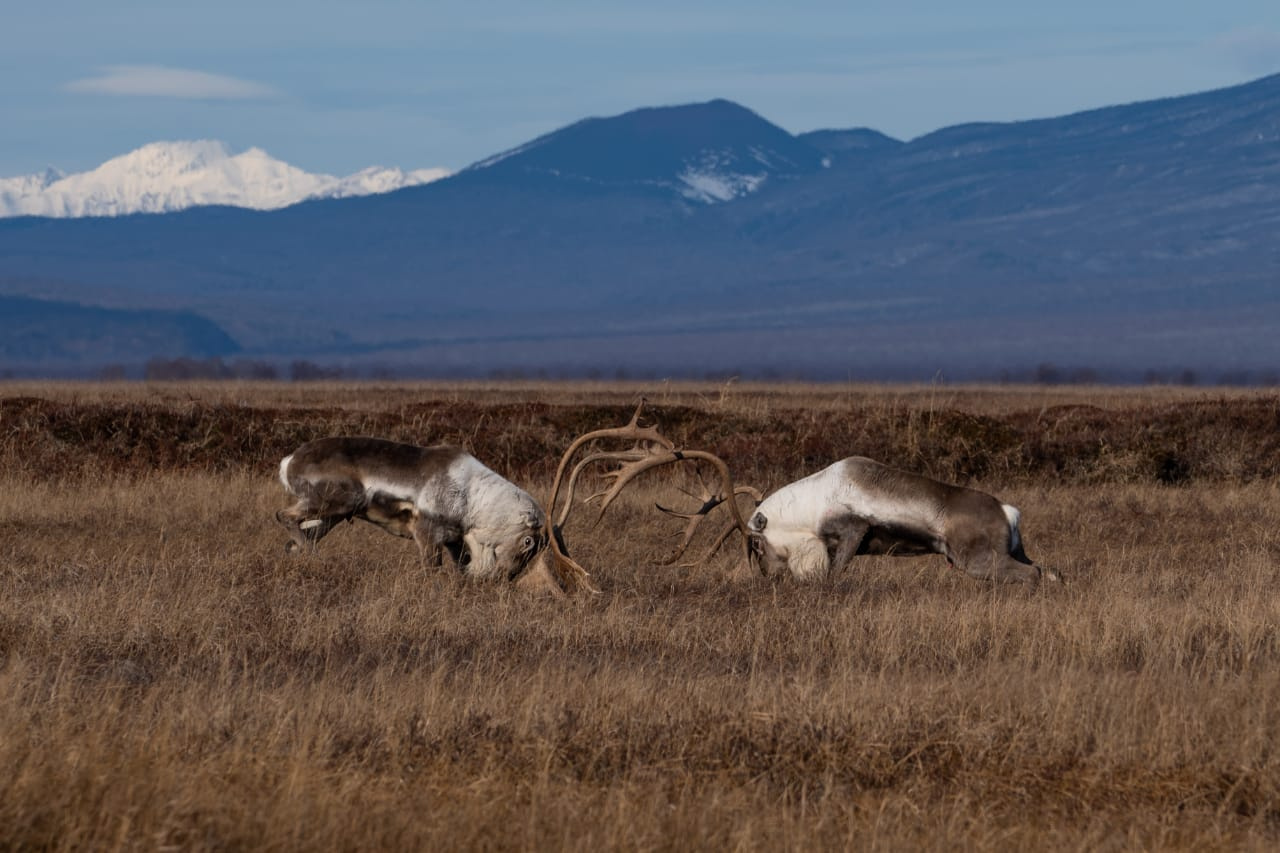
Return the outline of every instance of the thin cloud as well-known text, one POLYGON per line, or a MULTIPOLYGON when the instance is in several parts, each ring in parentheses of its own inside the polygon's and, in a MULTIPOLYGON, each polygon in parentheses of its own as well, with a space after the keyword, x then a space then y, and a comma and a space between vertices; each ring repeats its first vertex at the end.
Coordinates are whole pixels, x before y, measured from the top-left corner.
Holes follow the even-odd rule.
POLYGON ((65 89, 72 92, 118 96, 162 97, 207 100, 235 100, 269 98, 279 94, 275 89, 252 81, 199 71, 159 66, 132 65, 102 67, 97 75, 66 83, 65 89))

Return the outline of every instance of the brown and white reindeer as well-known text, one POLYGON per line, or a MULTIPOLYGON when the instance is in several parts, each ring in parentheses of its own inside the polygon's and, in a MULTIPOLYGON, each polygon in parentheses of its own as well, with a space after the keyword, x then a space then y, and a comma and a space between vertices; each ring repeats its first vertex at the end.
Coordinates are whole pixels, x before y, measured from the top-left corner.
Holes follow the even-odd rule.
MULTIPOLYGON (((798 580, 820 579, 845 570, 856 555, 912 556, 935 553, 944 555, 950 565, 977 579, 1037 584, 1042 578, 1062 582, 1059 572, 1032 562, 1023 551, 1019 510, 983 492, 943 482, 891 467, 865 457, 853 456, 781 488, 762 500, 756 495, 757 506, 745 529, 735 522, 724 529, 712 547, 709 557, 737 527, 748 541, 748 564, 766 575, 778 576, 787 573, 798 580)), ((704 506, 692 513, 667 512, 690 520, 682 550, 697 525, 721 500, 703 490, 704 506)))
POLYGON ((545 515, 530 495, 491 470, 461 448, 449 446, 423 447, 375 438, 343 436, 318 439, 304 444, 280 462, 279 474, 286 491, 298 501, 275 516, 290 533, 287 551, 313 547, 341 521, 357 518, 371 522, 393 534, 415 540, 423 557, 438 561, 441 549, 447 552, 458 567, 477 579, 493 579, 519 573, 544 543, 545 515))
MULTIPOLYGON (((725 488, 733 491, 728 469, 718 457, 701 451, 680 451, 651 424, 641 425, 643 399, 626 426, 589 432, 575 440, 560 460, 546 512, 530 494, 491 470, 466 451, 454 446, 423 447, 367 437, 330 437, 307 442, 280 462, 279 479, 296 503, 275 515, 289 533, 288 551, 312 548, 340 522, 361 519, 416 542, 424 560, 445 551, 464 575, 478 580, 515 581, 518 586, 556 591, 593 590, 586 571, 567 555, 561 532, 574 506, 574 493, 582 473, 596 464, 619 464, 604 475, 613 481, 612 487, 587 499, 600 501, 597 522, 624 487, 643 471, 678 462, 706 462, 716 467, 725 488), (600 441, 623 440, 635 442, 629 450, 601 450, 600 441), (565 499, 560 513, 552 520, 563 490, 565 499), (570 468, 576 453, 588 452, 570 468)), ((740 527, 745 524, 735 505, 732 510, 740 527)))

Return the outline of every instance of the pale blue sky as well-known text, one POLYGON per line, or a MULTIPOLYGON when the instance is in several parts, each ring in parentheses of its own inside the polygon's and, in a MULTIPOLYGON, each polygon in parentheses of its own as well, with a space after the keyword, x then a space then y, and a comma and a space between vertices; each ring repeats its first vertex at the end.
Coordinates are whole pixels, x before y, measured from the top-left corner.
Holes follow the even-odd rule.
POLYGON ((456 168, 588 115, 612 115, 632 108, 727 97, 793 132, 829 127, 869 126, 903 139, 965 121, 1010 120, 1057 115, 1087 108, 1222 87, 1280 71, 1280 3, 1275 0, 1082 0, 1048 3, 1007 0, 856 2, 749 0, 727 3, 516 2, 509 0, 416 3, 399 0, 277 2, 272 1, 45 0, 5 3, 0 12, 0 177, 31 173, 50 165, 80 171, 153 140, 206 138, 225 140, 237 151, 253 145, 305 169, 343 174, 370 165, 456 168))

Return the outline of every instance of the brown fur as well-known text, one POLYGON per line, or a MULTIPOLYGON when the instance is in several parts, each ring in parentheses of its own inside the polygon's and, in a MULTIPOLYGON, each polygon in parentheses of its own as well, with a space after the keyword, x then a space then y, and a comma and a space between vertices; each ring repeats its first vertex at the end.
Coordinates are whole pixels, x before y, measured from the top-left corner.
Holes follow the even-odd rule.
POLYGON ((311 441, 298 448, 290 457, 287 488, 298 499, 294 505, 277 513, 276 518, 291 535, 285 550, 294 551, 313 547, 342 520, 360 519, 376 525, 394 535, 415 540, 425 564, 441 566, 446 551, 457 565, 462 562, 462 529, 444 515, 423 514, 412 502, 383 492, 367 493, 367 481, 403 482, 407 478, 419 485, 435 484, 441 493, 447 492, 447 471, 466 452, 454 446, 422 447, 370 437, 330 437, 311 441), (309 521, 320 525, 303 527, 309 521))
POLYGON ((1011 524, 999 499, 978 490, 939 481, 922 475, 897 469, 864 457, 853 457, 845 461, 846 475, 864 490, 878 493, 884 500, 926 507, 926 513, 937 520, 927 529, 908 523, 869 522, 855 513, 826 520, 822 536, 828 543, 832 572, 844 570, 857 555, 914 556, 931 553, 944 554, 949 564, 978 579, 1037 584, 1042 577, 1061 582, 1058 572, 1036 565, 1026 555, 1019 539, 1014 539, 1011 524))

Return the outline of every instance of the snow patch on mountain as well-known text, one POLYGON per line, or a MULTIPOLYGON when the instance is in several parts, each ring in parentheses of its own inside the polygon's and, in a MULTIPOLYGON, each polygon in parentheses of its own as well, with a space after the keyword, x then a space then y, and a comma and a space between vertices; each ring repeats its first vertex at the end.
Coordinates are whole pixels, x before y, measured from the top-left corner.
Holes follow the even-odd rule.
POLYGON ((746 174, 706 172, 687 170, 678 176, 684 185, 680 190, 682 195, 691 200, 707 203, 726 202, 749 194, 757 190, 768 176, 764 174, 752 175, 746 174))
POLYGON ((705 151, 693 162, 686 162, 686 168, 677 175, 680 193, 690 200, 711 204, 729 201, 753 193, 767 180, 772 164, 766 154, 758 149, 751 148, 751 159, 764 168, 760 171, 743 171, 740 158, 732 151, 705 151))
POLYGON ((450 173, 443 169, 419 169, 406 172, 397 168, 371 167, 345 177, 309 173, 274 158, 256 147, 233 156, 222 142, 202 140, 153 143, 108 161, 92 171, 67 175, 52 169, 40 174, 0 179, 0 218, 27 215, 57 217, 113 216, 136 213, 166 213, 197 206, 224 205, 265 210, 288 206, 307 199, 334 198, 383 193, 440 179, 450 173))

